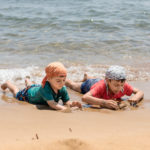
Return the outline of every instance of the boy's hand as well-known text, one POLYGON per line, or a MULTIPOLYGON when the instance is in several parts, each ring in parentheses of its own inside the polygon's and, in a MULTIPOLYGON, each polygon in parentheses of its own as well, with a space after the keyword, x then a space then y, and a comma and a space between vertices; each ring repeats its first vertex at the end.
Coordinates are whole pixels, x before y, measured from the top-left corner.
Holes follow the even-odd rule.
POLYGON ((71 107, 65 107, 59 111, 66 113, 71 113, 72 112, 70 108, 71 107))
POLYGON ((110 109, 118 110, 119 108, 119 107, 116 101, 112 100, 104 100, 102 106, 103 106, 110 109))
POLYGON ((71 105, 71 107, 75 107, 75 106, 81 109, 82 109, 82 104, 81 103, 77 101, 73 101, 71 105))
POLYGON ((131 106, 136 107, 138 102, 137 100, 130 99, 128 100, 131 106))
POLYGON ((136 102, 137 103, 139 101, 132 99, 128 99, 129 102, 136 102))

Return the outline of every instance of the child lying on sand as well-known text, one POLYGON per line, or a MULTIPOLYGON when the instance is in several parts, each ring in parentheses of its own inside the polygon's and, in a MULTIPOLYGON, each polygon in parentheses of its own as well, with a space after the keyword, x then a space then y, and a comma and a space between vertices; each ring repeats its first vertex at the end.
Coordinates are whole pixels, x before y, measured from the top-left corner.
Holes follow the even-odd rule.
POLYGON ((131 96, 133 93, 134 95, 127 100, 132 104, 136 104, 143 98, 144 94, 143 92, 129 85, 126 81, 126 74, 124 68, 120 66, 111 66, 106 72, 105 76, 105 80, 97 79, 99 78, 94 79, 90 77, 88 77, 85 73, 85 76, 83 82, 79 83, 80 82, 74 82, 70 80, 66 80, 66 81, 65 85, 70 88, 74 90, 83 94, 82 101, 93 105, 99 105, 99 106, 104 108, 115 109, 115 110, 119 109, 119 105, 118 104, 122 101, 121 99, 124 95, 131 96))
POLYGON ((69 96, 65 86, 64 86, 67 74, 67 71, 63 64, 62 64, 59 62, 54 62, 50 64, 45 68, 46 75, 43 80, 42 82, 42 86, 40 85, 34 84, 27 79, 25 81, 27 87, 24 89, 19 91, 19 89, 9 81, 6 82, 1 85, 1 88, 4 90, 8 89, 7 88, 12 92, 13 96, 19 100, 24 101, 26 101, 33 104, 39 104, 46 105, 48 104, 50 108, 57 110, 67 110, 67 107, 59 104, 58 103, 59 100, 62 99, 64 105, 71 107, 78 106, 76 107, 82 108, 82 106, 80 102, 75 101, 71 102, 69 99, 69 96))

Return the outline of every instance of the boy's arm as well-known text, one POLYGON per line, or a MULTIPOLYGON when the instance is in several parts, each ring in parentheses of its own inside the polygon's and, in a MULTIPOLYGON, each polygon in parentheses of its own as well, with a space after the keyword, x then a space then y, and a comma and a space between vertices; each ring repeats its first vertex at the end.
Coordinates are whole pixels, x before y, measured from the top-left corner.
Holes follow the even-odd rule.
POLYGON ((133 102, 138 102, 144 97, 144 93, 140 90, 136 88, 133 88, 133 94, 135 94, 131 97, 130 97, 128 101, 133 102))
POLYGON ((100 106, 108 108, 118 110, 116 109, 120 109, 119 108, 116 101, 112 100, 107 100, 94 97, 93 97, 91 92, 89 90, 89 92, 83 95, 82 100, 83 101, 89 104, 96 105, 100 105, 100 106))
POLYGON ((59 104, 53 100, 49 100, 48 102, 47 100, 48 105, 52 108, 56 110, 65 110, 66 108, 66 107, 59 104))
POLYGON ((80 102, 76 101, 69 101, 71 100, 68 101, 65 103, 64 104, 70 107, 75 107, 75 106, 81 109, 82 109, 82 104, 80 102))

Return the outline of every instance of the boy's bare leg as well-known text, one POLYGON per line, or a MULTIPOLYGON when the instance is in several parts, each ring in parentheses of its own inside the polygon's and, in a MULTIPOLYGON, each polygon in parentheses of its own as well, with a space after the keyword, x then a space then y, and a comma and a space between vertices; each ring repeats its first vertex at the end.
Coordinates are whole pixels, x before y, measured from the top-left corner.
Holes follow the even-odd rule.
POLYGON ((31 81, 30 82, 30 77, 28 75, 25 79, 25 83, 26 87, 30 86, 35 83, 31 81))
POLYGON ((6 90, 8 88, 15 98, 16 96, 16 95, 19 90, 16 86, 9 81, 6 82, 1 85, 2 90, 6 90))
POLYGON ((94 78, 88 75, 86 74, 88 73, 85 73, 82 81, 80 82, 75 82, 68 79, 66 80, 65 85, 71 89, 73 90, 81 93, 81 84, 85 81, 89 79, 93 79, 94 78))
POLYGON ((66 86, 73 90, 81 93, 81 86, 82 82, 75 82, 67 79, 65 83, 66 86))

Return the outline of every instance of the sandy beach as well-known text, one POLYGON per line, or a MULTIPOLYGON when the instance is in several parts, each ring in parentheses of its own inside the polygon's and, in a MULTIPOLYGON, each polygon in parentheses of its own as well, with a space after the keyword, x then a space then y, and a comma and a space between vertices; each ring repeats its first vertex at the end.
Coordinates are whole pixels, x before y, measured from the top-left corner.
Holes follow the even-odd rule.
MULTIPOLYGON (((16 103, 18 102, 12 103, 8 102, 0 106, 0 142, 0 150, 19 150, 17 149, 26 150, 65 150, 114 150, 112 149, 119 150, 149 150, 150 145, 149 141, 150 135, 150 121, 149 117, 150 111, 149 102, 150 96, 148 92, 148 87, 150 87, 150 82, 144 82, 140 83, 136 82, 137 87, 146 87, 143 89, 145 92, 145 100, 140 104, 139 108, 115 111, 103 109, 84 109, 83 111, 79 110, 74 111, 71 113, 64 113, 51 110, 43 109, 39 109, 33 105, 29 104, 21 103, 16 103)), ((74 92, 69 90, 72 99, 80 99, 80 95, 74 92)), ((1 100, 8 100, 8 97, 1 96, 1 100)))

